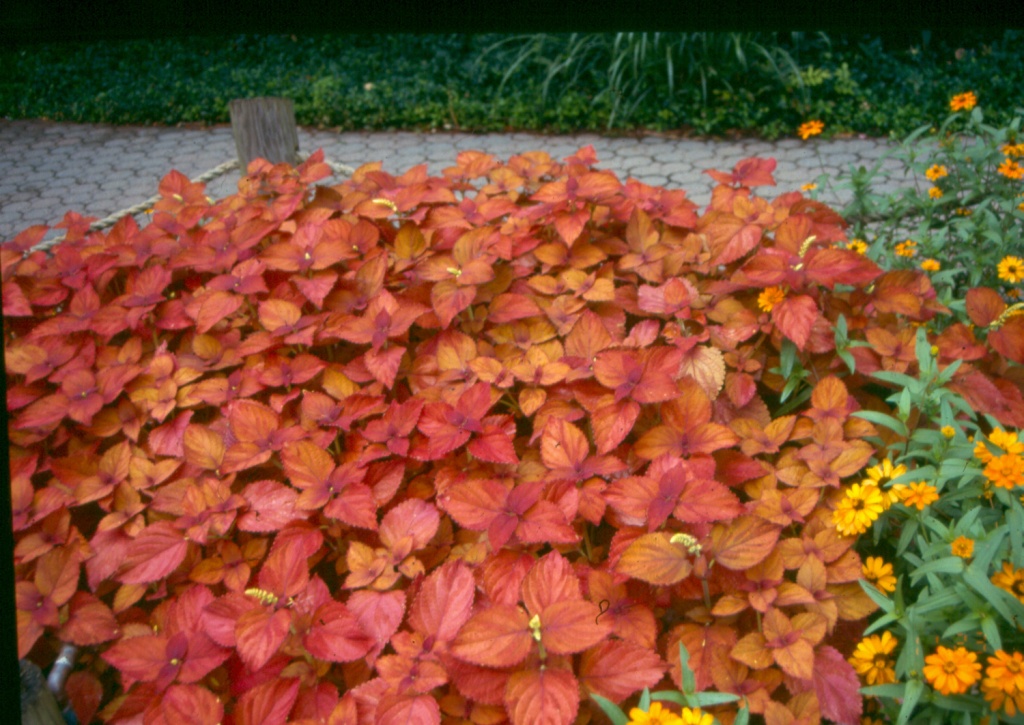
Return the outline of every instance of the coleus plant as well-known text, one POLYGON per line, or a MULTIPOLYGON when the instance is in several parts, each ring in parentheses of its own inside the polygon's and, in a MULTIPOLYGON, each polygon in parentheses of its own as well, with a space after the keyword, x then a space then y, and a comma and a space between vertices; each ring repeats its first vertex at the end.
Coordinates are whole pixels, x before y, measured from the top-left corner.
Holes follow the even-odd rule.
POLYGON ((983 291, 971 298, 972 328, 948 315, 922 273, 885 271, 846 248, 843 220, 825 205, 788 192, 768 202, 750 189, 774 184, 772 159, 745 159, 730 172, 708 171, 718 184, 703 214, 681 191, 652 187, 600 170, 589 146, 560 163, 537 151, 500 161, 482 152, 465 152, 438 178, 420 166, 396 177, 369 163, 338 186, 316 185, 330 173, 319 152, 296 168, 253 161, 234 196, 213 202, 177 171, 167 176, 148 225, 125 218, 108 232, 90 232, 87 219, 69 212, 61 226, 67 237, 49 253, 33 250, 47 229, 33 226, 1 248, 20 654, 47 666, 62 641, 84 648, 67 692, 82 722, 126 723, 573 723, 599 713, 590 695, 620 703, 659 683, 683 688, 679 646, 690 652, 687 693, 714 689, 740 697, 709 709, 727 725, 741 706, 771 723, 858 721, 857 675, 846 661, 874 604, 859 586, 861 560, 831 519, 840 486, 872 461, 878 431, 856 411, 886 406, 870 371, 915 366, 907 326, 929 325, 942 363, 961 362, 950 382, 979 411, 1020 427, 1024 324, 983 291))

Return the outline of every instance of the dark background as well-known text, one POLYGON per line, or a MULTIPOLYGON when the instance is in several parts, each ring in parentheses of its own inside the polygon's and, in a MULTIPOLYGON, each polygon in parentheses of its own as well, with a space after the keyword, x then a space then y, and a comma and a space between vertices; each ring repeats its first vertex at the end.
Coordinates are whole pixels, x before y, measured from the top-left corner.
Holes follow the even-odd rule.
POLYGON ((721 0, 373 0, 162 0, 3 0, 0 12, 0 37, 6 44, 244 33, 408 33, 570 31, 747 30, 870 32, 897 46, 920 41, 920 29, 930 29, 937 39, 947 36, 952 39, 965 30, 1000 31, 1009 27, 1024 27, 1024 4, 1018 0, 975 2, 968 0, 843 0, 762 0, 756 3, 721 0))

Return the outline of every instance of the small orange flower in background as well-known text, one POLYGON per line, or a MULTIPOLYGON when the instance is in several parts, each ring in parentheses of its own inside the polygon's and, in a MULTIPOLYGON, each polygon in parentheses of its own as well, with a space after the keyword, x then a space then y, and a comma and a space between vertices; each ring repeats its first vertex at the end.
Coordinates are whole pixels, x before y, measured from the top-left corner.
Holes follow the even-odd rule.
POLYGON ((1010 490, 1019 486, 1024 486, 1024 458, 1018 455, 1005 454, 1000 456, 993 457, 986 465, 983 472, 985 476, 994 486, 1010 490))
POLYGON ((920 511, 939 499, 939 494, 936 488, 929 484, 922 482, 913 482, 902 493, 901 498, 901 502, 908 507, 914 506, 920 511))
POLYGON ((999 263, 997 269, 998 278, 1003 281, 1013 284, 1024 281, 1024 259, 1014 256, 1007 255, 999 263))
POLYGON ((1021 165, 1009 158, 1005 158, 1002 164, 996 169, 999 173, 1008 178, 1016 180, 1024 178, 1024 169, 1021 165))
POLYGON ((948 439, 952 439, 956 434, 956 430, 953 426, 948 425, 941 427, 941 432, 944 437, 948 439))
POLYGON ((1024 156, 1024 143, 1018 143, 1016 144, 1007 144, 1003 146, 1001 150, 1004 155, 1010 157, 1017 157, 1024 156))
POLYGON ((954 651, 940 645, 933 654, 926 657, 923 672, 926 680, 936 690, 944 695, 963 694, 980 679, 982 666, 977 661, 977 655, 959 646, 954 651))
POLYGON ((1002 570, 993 575, 990 580, 994 585, 1015 596, 1024 604, 1024 569, 1016 569, 1008 562, 1004 562, 1002 566, 1002 570))
POLYGON ((894 575, 893 565, 884 561, 881 557, 872 557, 868 556, 862 567, 862 574, 865 579, 872 583, 881 591, 888 593, 895 591, 896 585, 896 578, 894 575))
POLYGON ((853 484, 847 491, 833 512, 833 521, 841 534, 852 536, 860 535, 868 530, 872 524, 881 514, 885 508, 884 496, 877 486, 869 484, 853 484))
MULTIPOLYGON (((1024 451, 1024 442, 1018 441, 1018 433, 1009 433, 999 428, 994 428, 988 437, 990 442, 1004 453, 1011 455, 1021 455, 1024 451)), ((977 440, 973 453, 982 463, 987 463, 995 457, 983 440, 977 440)))
POLYGON ((970 111, 977 105, 977 98, 973 92, 968 91, 964 93, 958 94, 953 97, 950 102, 950 107, 953 112, 963 110, 970 111))
POLYGON ((929 258, 922 261, 920 266, 923 271, 927 271, 932 272, 941 270, 941 264, 937 260, 929 258))
POLYGON ((916 253, 917 242, 909 239, 896 245, 895 250, 896 255, 904 257, 913 257, 916 253))
POLYGON ((798 129, 798 133, 803 140, 805 140, 812 136, 820 134, 823 130, 824 126, 823 122, 817 120, 813 120, 803 123, 798 129))
POLYGON ((661 703, 657 702, 652 702, 647 713, 639 708, 632 708, 629 713, 630 720, 628 721, 628 725, 681 725, 683 721, 680 716, 662 707, 661 703))
POLYGON ((933 186, 928 189, 928 194, 931 199, 936 200, 942 197, 943 193, 939 187, 933 186))
POLYGON ((982 693, 994 711, 1002 710, 1011 717, 1019 711, 1024 711, 1024 656, 1017 652, 1011 654, 998 649, 994 656, 989 657, 984 679, 981 684, 982 693))
POLYGON ((801 186, 801 191, 811 191, 817 189, 817 183, 808 183, 801 186))
POLYGON ((759 308, 765 312, 771 312, 771 310, 785 299, 785 292, 782 287, 775 286, 764 289, 759 296, 757 301, 759 308))
POLYGON ((956 214, 960 216, 969 216, 974 212, 967 208, 961 207, 956 209, 956 214))
POLYGON ((873 635, 863 638, 848 661, 869 686, 877 684, 889 684, 897 682, 894 668, 895 660, 891 655, 899 641, 890 632, 884 631, 881 636, 873 635))
POLYGON ((951 548, 952 554, 965 559, 972 557, 974 545, 974 541, 968 537, 960 536, 951 543, 951 548))
POLYGON ((858 239, 853 239, 846 244, 846 248, 862 255, 867 252, 868 246, 864 240, 858 239))
POLYGON ((943 165, 934 164, 925 173, 926 178, 932 181, 936 181, 947 176, 948 176, 948 169, 943 165))

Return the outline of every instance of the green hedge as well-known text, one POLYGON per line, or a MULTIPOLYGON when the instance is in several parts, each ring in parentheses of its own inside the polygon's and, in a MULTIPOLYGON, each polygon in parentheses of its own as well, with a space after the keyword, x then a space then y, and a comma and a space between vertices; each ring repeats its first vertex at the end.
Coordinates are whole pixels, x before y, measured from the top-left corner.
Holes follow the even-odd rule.
MULTIPOLYGON (((942 115, 952 93, 974 89, 993 123, 1005 122, 1014 112, 1024 80, 1024 67, 1019 50, 1024 33, 1009 30, 998 37, 967 33, 961 43, 923 38, 915 45, 884 43, 879 37, 844 35, 766 34, 758 40, 793 59, 801 74, 802 85, 791 72, 787 79, 753 56, 742 69, 709 55, 707 92, 694 82, 678 83, 671 93, 657 72, 642 83, 647 92, 630 114, 619 109, 609 130, 614 102, 600 58, 555 79, 544 96, 545 58, 535 57, 517 67, 498 93, 503 78, 528 40, 514 40, 491 52, 483 52, 509 35, 364 35, 326 36, 246 35, 137 41, 21 45, 0 50, 0 116, 124 124, 226 123, 231 98, 255 95, 283 95, 295 99, 299 124, 345 129, 458 129, 468 131, 528 130, 561 132, 647 129, 717 135, 737 132, 772 138, 791 134, 808 117, 824 120, 827 134, 853 132, 876 136, 903 135, 929 118, 942 115)), ((544 48, 558 48, 557 38, 544 48)))

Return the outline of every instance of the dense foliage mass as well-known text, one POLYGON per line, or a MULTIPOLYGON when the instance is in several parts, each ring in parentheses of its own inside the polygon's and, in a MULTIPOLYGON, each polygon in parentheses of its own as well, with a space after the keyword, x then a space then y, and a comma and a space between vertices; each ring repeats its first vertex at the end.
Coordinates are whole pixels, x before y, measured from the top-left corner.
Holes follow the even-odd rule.
POLYGON ((1024 80, 1019 31, 1006 31, 1003 35, 965 32, 956 37, 931 37, 926 33, 904 38, 812 33, 639 33, 519 36, 497 35, 400 35, 308 36, 253 35, 20 45, 0 47, 0 116, 124 124, 227 123, 230 99, 271 94, 295 99, 298 123, 346 129, 455 129, 475 131, 540 130, 563 132, 642 129, 716 135, 737 131, 772 138, 790 134, 806 117, 823 119, 830 133, 855 132, 876 136, 903 135, 943 111, 950 87, 980 89, 1001 124, 1015 111, 1024 80))
MULTIPOLYGON (((862 711, 852 654, 876 602, 864 591, 855 535, 836 526, 849 486, 877 456, 877 411, 889 411, 884 370, 918 371, 904 337, 925 326, 946 386, 1001 426, 1023 426, 1024 317, 1012 316, 996 293, 980 289, 971 308, 976 329, 949 320, 924 272, 884 270, 849 248, 839 215, 794 191, 767 201, 750 189, 773 184, 774 160, 744 159, 731 172, 708 171, 718 185, 702 214, 682 191, 650 187, 599 169, 589 146, 560 163, 537 151, 501 160, 468 151, 436 179, 419 166, 396 178, 371 163, 337 186, 315 185, 329 174, 319 152, 297 168, 255 161, 234 196, 215 202, 176 171, 167 176, 149 225, 124 219, 108 232, 89 232, 87 219, 68 213, 65 240, 49 253, 33 250, 46 228, 32 227, 0 250, 8 379, 20 654, 48 666, 61 641, 85 648, 67 689, 82 722, 206 723, 375 722, 571 723, 591 707, 590 693, 618 702, 659 683, 727 691, 772 725, 801 719, 856 723, 862 711), (680 668, 680 644, 690 653, 689 670, 680 668)), ((723 724, 734 721, 737 704, 709 708, 723 724)))

